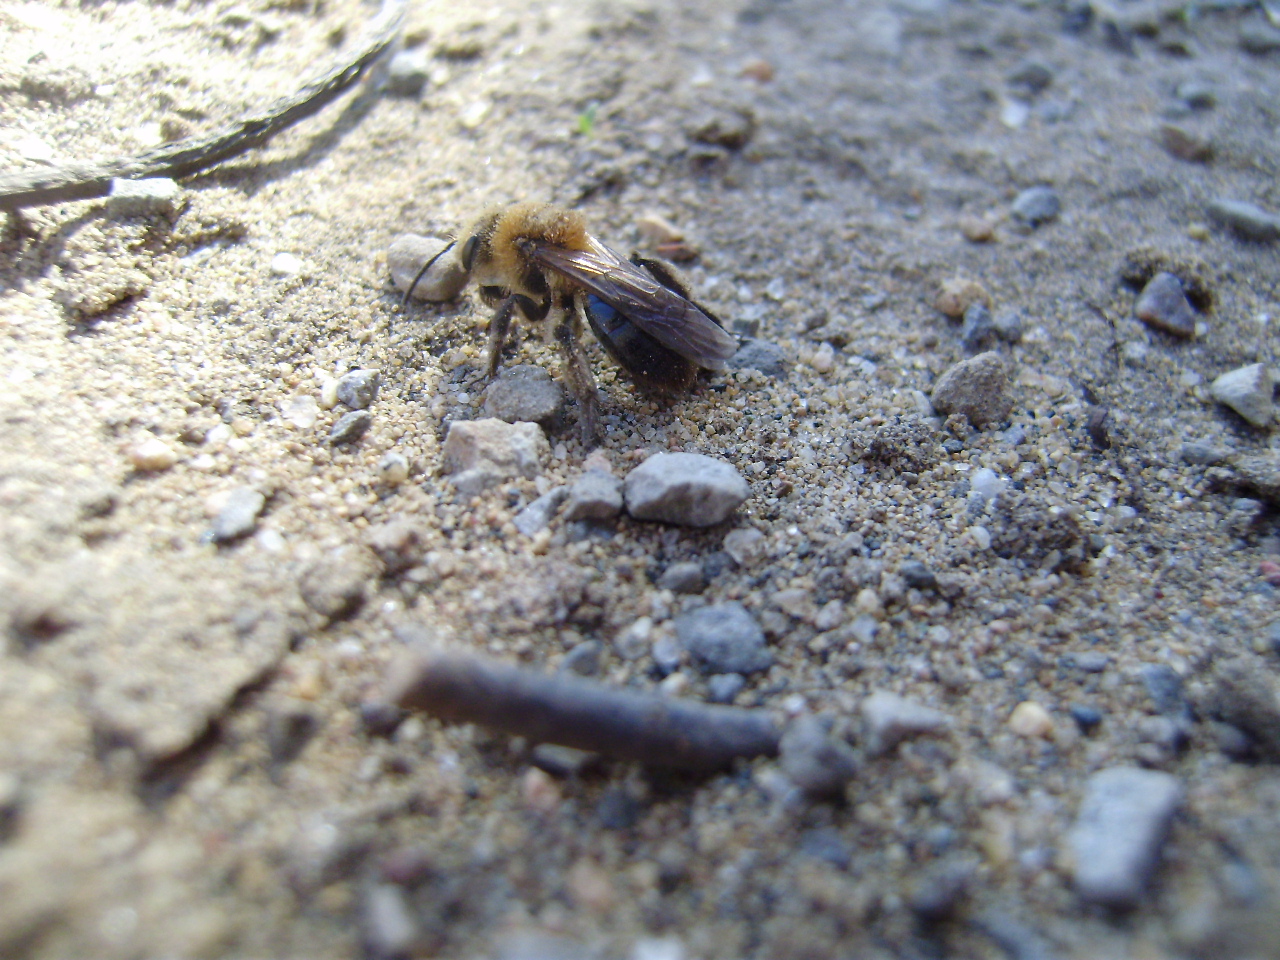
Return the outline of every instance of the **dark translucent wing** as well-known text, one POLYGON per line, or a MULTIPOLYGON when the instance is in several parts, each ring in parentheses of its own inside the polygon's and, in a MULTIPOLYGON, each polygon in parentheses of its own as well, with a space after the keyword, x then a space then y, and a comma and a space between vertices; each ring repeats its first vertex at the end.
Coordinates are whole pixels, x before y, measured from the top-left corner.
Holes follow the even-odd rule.
POLYGON ((535 261, 581 284, 662 344, 700 366, 714 370, 723 369, 725 361, 737 351, 738 343, 698 307, 592 238, 592 250, 581 251, 539 241, 530 241, 530 254, 535 261))

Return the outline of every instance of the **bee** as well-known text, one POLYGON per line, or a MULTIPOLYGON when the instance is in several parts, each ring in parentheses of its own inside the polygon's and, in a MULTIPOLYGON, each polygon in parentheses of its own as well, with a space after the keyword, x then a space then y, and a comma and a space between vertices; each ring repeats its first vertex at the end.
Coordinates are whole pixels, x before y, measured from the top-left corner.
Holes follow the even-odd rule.
POLYGON ((567 382, 579 403, 582 440, 589 447, 599 438, 599 403, 596 385, 581 344, 583 320, 610 355, 645 392, 667 395, 689 388, 700 369, 720 371, 740 346, 712 312, 693 300, 689 291, 663 262, 635 256, 627 261, 589 234, 581 214, 548 204, 522 203, 484 213, 470 228, 423 266, 406 292, 404 302, 433 263, 457 245, 460 263, 487 305, 495 309, 488 326, 487 377, 495 376, 516 313, 532 324, 547 324, 562 354, 567 382))

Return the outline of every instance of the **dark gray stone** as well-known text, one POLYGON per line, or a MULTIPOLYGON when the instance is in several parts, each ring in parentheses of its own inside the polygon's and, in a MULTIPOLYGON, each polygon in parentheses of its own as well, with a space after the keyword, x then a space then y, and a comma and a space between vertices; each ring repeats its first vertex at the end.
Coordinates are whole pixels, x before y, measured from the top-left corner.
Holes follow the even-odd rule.
POLYGON ((706 581, 701 564, 690 561, 684 561, 670 564, 658 580, 658 586, 679 593, 693 594, 701 592, 706 587, 706 581))
POLYGON ((338 400, 353 410, 363 410, 370 406, 376 398, 380 387, 380 371, 376 369, 357 369, 344 375, 337 381, 336 392, 338 400))
POLYGON ((705 674, 735 673, 747 675, 768 669, 773 664, 773 656, 767 647, 763 630, 741 603, 729 602, 699 608, 676 618, 674 622, 677 635, 699 670, 705 674))
POLYGON ((1141 292, 1135 304, 1135 315, 1146 324, 1182 337, 1194 336, 1195 330, 1195 316, 1179 278, 1167 272, 1161 272, 1154 275, 1141 292))
POLYGON ((256 528, 258 518, 265 506, 266 499, 263 493, 252 487, 243 486, 233 489, 228 496, 226 502, 212 523, 211 534, 214 541, 220 543, 230 542, 251 533, 256 528))
POLYGON ((1057 218, 1060 211, 1060 198, 1053 188, 1042 185, 1029 188, 1021 192, 1012 204, 1012 213, 1016 219, 1032 229, 1036 228, 1057 218))
POLYGON ((781 738, 779 749, 782 768, 787 777, 807 795, 814 798, 837 799, 843 796, 845 787, 857 774, 856 758, 851 747, 831 735, 828 725, 820 717, 805 715, 793 720, 781 738))
POLYGON ((727 367, 734 370, 745 369, 755 369, 769 377, 781 377, 786 375, 787 358, 783 349, 777 345, 767 341, 756 339, 749 339, 744 341, 741 347, 726 363, 727 367))
POLYGON ((355 410, 341 417, 332 427, 329 437, 329 444, 336 446, 352 443, 360 439, 367 431, 372 423, 372 415, 363 410, 355 410))
POLYGON ((1269 242, 1280 238, 1280 216, 1274 215, 1251 203, 1221 198, 1209 201, 1206 207, 1207 212, 1211 218, 1230 229, 1242 238, 1257 242, 1269 242))
POLYGON ((522 364, 505 369, 485 392, 484 412, 487 416, 494 417, 509 423, 524 422, 537 423, 549 432, 558 427, 564 418, 566 403, 564 390, 545 370, 536 365, 522 364))

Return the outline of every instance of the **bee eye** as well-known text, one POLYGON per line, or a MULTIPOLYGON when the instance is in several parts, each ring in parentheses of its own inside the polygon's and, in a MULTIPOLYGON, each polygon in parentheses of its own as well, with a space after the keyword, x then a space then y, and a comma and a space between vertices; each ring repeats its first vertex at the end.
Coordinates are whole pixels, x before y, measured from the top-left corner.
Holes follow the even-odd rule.
POLYGON ((480 238, 476 236, 471 236, 465 243, 461 252, 461 261, 464 268, 467 272, 471 272, 479 244, 480 238))

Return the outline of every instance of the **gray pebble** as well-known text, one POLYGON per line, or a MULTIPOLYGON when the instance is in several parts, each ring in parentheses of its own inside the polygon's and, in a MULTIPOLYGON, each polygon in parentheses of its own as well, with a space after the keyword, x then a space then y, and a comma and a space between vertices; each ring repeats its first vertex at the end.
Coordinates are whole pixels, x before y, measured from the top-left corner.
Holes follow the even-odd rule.
POLYGON ((715 674, 707 680, 708 696, 709 700, 714 703, 730 704, 744 688, 747 680, 740 674, 734 673, 715 674))
POLYGON ((657 453, 628 473, 625 482, 625 500, 627 512, 636 519, 702 527, 714 525, 728 518, 749 495, 748 485, 734 467, 727 462, 699 454, 685 453, 657 453))
POLYGON ((1188 80, 1178 84, 1174 91, 1174 96, 1189 108, 1195 110, 1208 110, 1214 107, 1217 101, 1216 94, 1212 86, 1206 83, 1195 80, 1188 80))
POLYGON ((588 640, 575 645, 566 655, 562 663, 562 669, 584 676, 595 676, 599 671, 600 663, 603 647, 600 641, 588 640))
POLYGON ((857 775, 856 755, 848 744, 832 736, 827 725, 821 718, 811 715, 803 715, 792 721, 782 736, 779 747, 781 766, 786 776, 807 795, 816 798, 838 798, 842 796, 846 785, 857 775))
POLYGON ((533 478, 539 474, 542 460, 551 452, 545 434, 538 425, 528 422, 510 424, 495 418, 470 421, 456 421, 451 424, 442 447, 442 462, 444 473, 452 475, 455 488, 464 495, 474 495, 503 481, 517 477, 533 478))
POLYGON ((365 947, 365 955, 372 960, 393 960, 411 955, 419 938, 418 928, 403 891, 398 885, 385 883, 371 885, 365 896, 361 916, 361 925, 365 947))
POLYGON ((1180 714, 1187 708, 1183 692, 1184 683, 1181 676, 1167 663, 1146 664, 1140 671, 1141 679, 1154 707, 1158 713, 1166 715, 1180 714))
POLYGON ((663 589, 671 590, 676 593, 692 594, 701 592, 707 586, 702 566, 698 563, 690 561, 672 563, 662 574, 658 581, 658 586, 663 589))
POLYGON ((867 728, 868 748, 872 753, 883 753, 904 739, 917 735, 938 733, 950 727, 952 722, 946 714, 887 691, 875 691, 863 701, 861 711, 867 728))
POLYGON ((380 371, 376 369, 358 369, 349 372, 338 379, 336 386, 336 395, 339 401, 354 410, 363 410, 370 406, 377 397, 380 385, 380 371))
POLYGON ((403 50, 392 57, 387 67, 386 88, 388 92, 396 96, 415 97, 420 94, 427 81, 429 74, 429 65, 425 50, 420 49, 403 50))
POLYGON ((1085 901, 1117 909, 1131 909, 1138 905, 1153 873, 1173 816, 1182 801, 1183 789, 1177 778, 1167 773, 1131 767, 1116 767, 1100 771, 1089 778, 1080 810, 1069 839, 1074 856, 1074 880, 1077 891, 1085 901))
POLYGON ((567 505, 563 515, 568 522, 578 520, 601 521, 614 519, 621 512, 623 503, 622 481, 610 474, 600 470, 588 470, 569 488, 567 505))
POLYGON ((1229 457, 1231 452, 1229 449, 1218 446, 1209 441, 1192 441, 1183 444, 1179 450, 1179 456, 1184 463, 1195 465, 1211 465, 1220 463, 1229 457))
POLYGON ((355 442, 363 436, 372 424, 372 415, 363 410, 357 410, 346 414, 333 425, 328 440, 331 445, 341 445, 355 442))
POLYGON ((656 667, 665 675, 675 672, 681 665, 685 651, 679 638, 669 633, 662 633, 653 642, 650 653, 656 667))
POLYGON ((1259 756, 1270 763, 1280 763, 1280 679, 1260 656, 1242 655, 1224 660, 1215 665, 1210 684, 1200 705, 1203 713, 1229 723, 1250 737, 1259 756))
POLYGON ((898 572, 905 582, 907 587, 922 590, 930 590, 937 588, 937 579, 933 572, 923 563, 919 561, 907 561, 900 566, 898 572))
POLYGON ((699 669, 703 674, 737 673, 747 675, 768 669, 773 664, 773 656, 767 647, 763 630, 741 603, 729 602, 699 608, 675 618, 674 624, 677 635, 699 669))
POLYGON ((981 350, 992 340, 996 333, 995 327, 991 312, 985 304, 976 301, 967 307, 964 313, 960 339, 962 347, 968 352, 976 352, 981 350))
POLYGON ((590 752, 555 744, 537 744, 530 752, 530 758, 533 765, 554 776, 567 777, 579 774, 599 756, 590 752))
POLYGON ((1252 425, 1262 430, 1273 423, 1275 412, 1273 397, 1274 385, 1270 369, 1266 363, 1256 363, 1222 374, 1213 381, 1210 388, 1212 396, 1221 403, 1231 408, 1252 425))
POLYGON ((1134 311, 1137 318, 1148 325, 1182 337, 1194 336, 1195 330, 1195 315, 1178 277, 1166 272, 1161 272, 1154 275, 1147 283, 1136 301, 1134 311))
POLYGON ((944 373, 935 385, 930 398, 934 407, 942 415, 957 413, 966 416, 972 425, 978 428, 995 421, 1003 420, 1011 411, 1013 402, 1008 393, 1008 370, 999 354, 989 351, 957 364, 944 373))
POLYGON ((755 129, 755 118, 750 110, 743 108, 710 111, 696 118, 687 129, 689 136, 697 142, 722 147, 729 150, 741 149, 753 136, 755 129))
POLYGON ((1003 340, 1009 343, 1017 343, 1023 338, 1024 324, 1021 314, 1015 310, 1007 310, 994 319, 993 324, 996 334, 1003 340))
POLYGON ((428 238, 413 234, 403 234, 393 240, 387 251, 387 261, 393 284, 402 293, 408 290, 421 269, 428 261, 440 254, 431 267, 414 286, 412 298, 424 301, 439 302, 453 299, 459 295, 468 282, 469 276, 458 258, 456 245, 450 252, 442 253, 449 242, 436 238, 428 238))
POLYGON ((1007 81, 1011 86, 1021 88, 1031 95, 1038 94, 1051 85, 1053 78, 1053 73, 1045 64, 1035 61, 1027 61, 1015 68, 1007 77, 1007 81))
POLYGON ((1110 662, 1110 657, 1101 651, 1091 650, 1074 655, 1073 660, 1075 668, 1085 673, 1100 673, 1106 670, 1110 662))
POLYGON ((212 523, 211 532, 214 542, 223 543, 235 540, 252 532, 256 527, 258 518, 264 508, 266 499, 263 493, 253 487, 243 486, 232 489, 224 505, 212 523))
POLYGON ((537 423, 549 432, 553 430, 562 422, 565 412, 566 401, 564 388, 550 377, 549 373, 538 365, 522 364, 505 369, 485 391, 484 411, 486 415, 511 423, 524 422, 537 423))
POLYGON ((275 765, 282 766, 295 760, 319 729, 319 719, 314 709, 305 703, 296 701, 275 706, 269 711, 266 724, 265 737, 271 762, 275 765))
POLYGON ((137 180, 114 179, 110 182, 107 206, 109 213, 116 217, 130 217, 174 213, 180 204, 182 189, 172 178, 147 178, 137 180))
POLYGON ((554 488, 525 507, 512 519, 518 531, 526 536, 531 536, 548 527, 551 517, 568 496, 569 489, 565 484, 554 488))
POLYGON ((366 542, 381 561, 387 574, 394 575, 419 565, 424 557, 429 537, 427 529, 421 522, 405 517, 394 517, 388 521, 370 526, 365 535, 366 542))
POLYGON ((378 572, 377 563, 370 551, 343 546, 310 564, 299 576, 299 593, 309 608, 331 619, 338 619, 354 613, 364 601, 367 584, 378 572))
POLYGON ((1239 36, 1239 43, 1242 50, 1255 55, 1263 56, 1280 51, 1280 30, 1258 20, 1248 20, 1241 26, 1239 36))
POLYGON ((1024 190, 1013 200, 1012 211, 1015 218, 1032 229, 1036 228, 1057 218, 1060 211, 1060 198, 1053 188, 1041 185, 1024 190))
POLYGON ((749 339, 744 341, 738 351, 726 363, 727 367, 734 370, 747 369, 755 369, 769 377, 781 377, 786 375, 786 355, 782 348, 772 342, 756 339, 749 339))
POLYGON ((1219 198, 1209 202, 1206 207, 1207 212, 1211 218, 1229 228, 1244 239, 1260 242, 1269 242, 1280 238, 1280 217, 1270 213, 1251 203, 1219 198))

